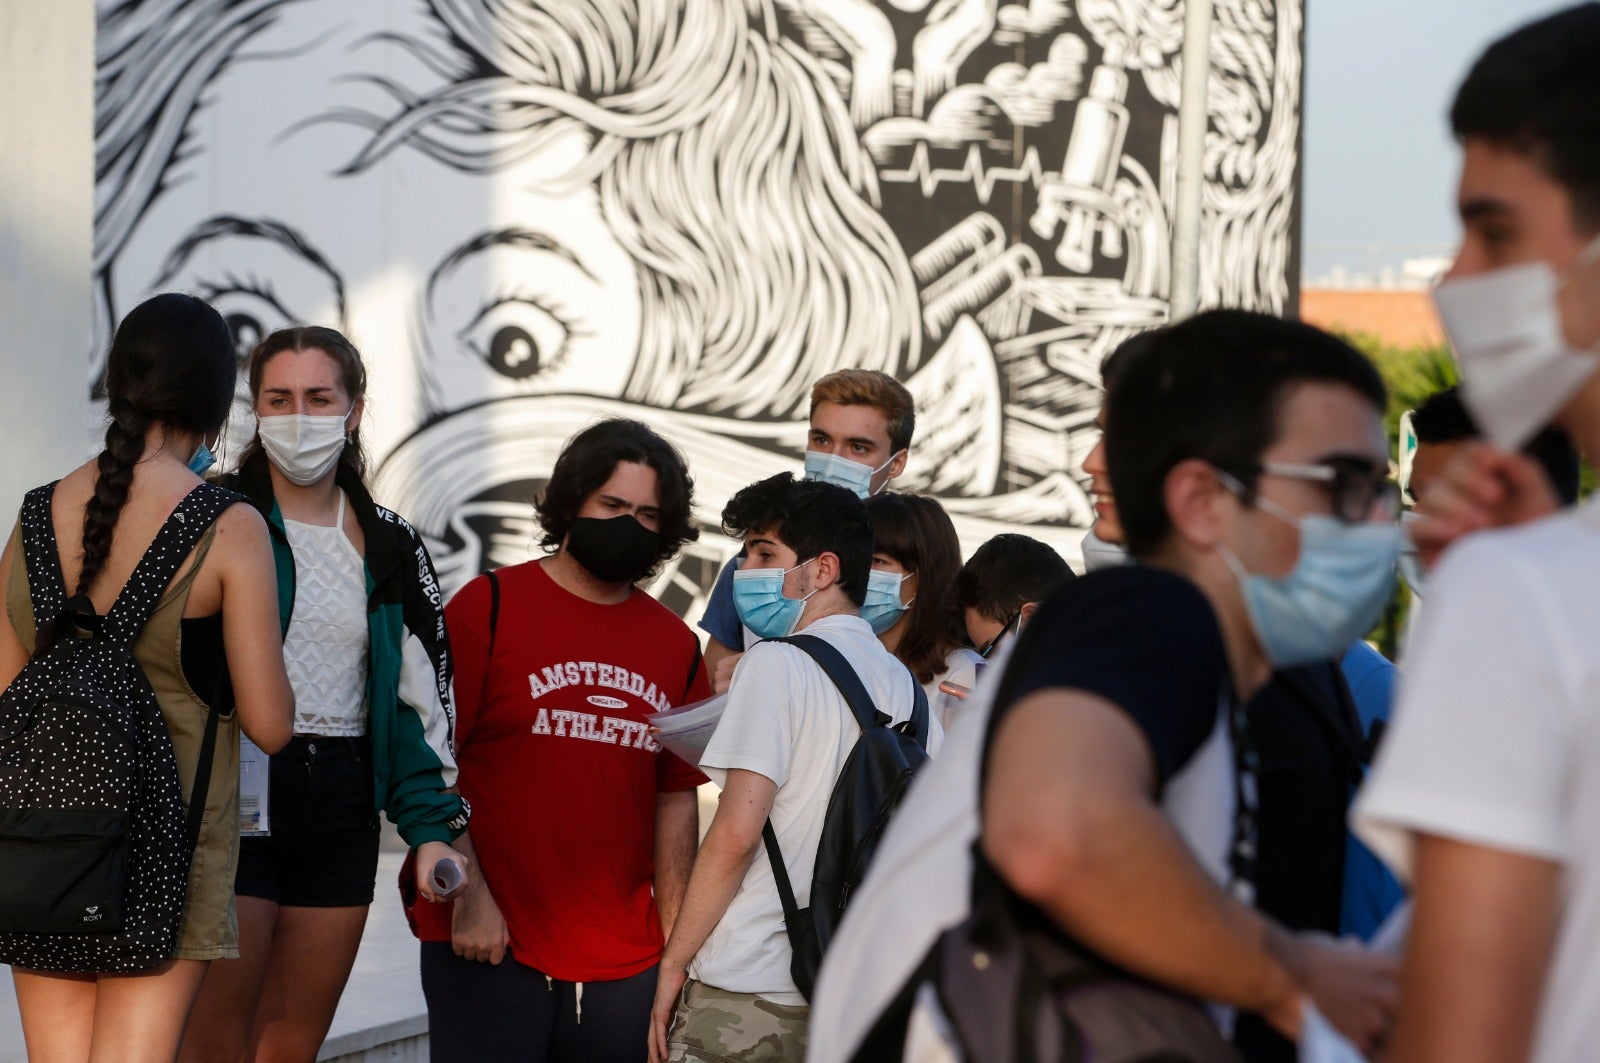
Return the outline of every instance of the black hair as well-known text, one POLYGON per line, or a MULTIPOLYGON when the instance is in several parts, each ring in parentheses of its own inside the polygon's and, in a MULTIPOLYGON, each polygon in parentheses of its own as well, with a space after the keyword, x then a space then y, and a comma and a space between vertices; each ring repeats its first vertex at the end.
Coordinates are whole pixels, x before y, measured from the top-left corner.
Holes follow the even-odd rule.
POLYGON ((906 625, 894 653, 923 684, 945 669, 948 653, 967 642, 955 595, 955 584, 961 568, 960 542, 955 527, 942 505, 932 497, 910 493, 886 492, 865 499, 864 507, 871 522, 874 554, 883 553, 917 576, 917 593, 906 615, 906 625))
MULTIPOLYGON (((355 345, 339 331, 327 326, 293 326, 274 331, 258 343, 250 352, 247 359, 247 379, 252 402, 259 399, 266 366, 276 355, 286 351, 321 350, 334 363, 340 383, 353 405, 365 397, 367 389, 367 374, 363 359, 355 345)), ((347 432, 347 441, 339 457, 339 464, 362 485, 366 484, 367 462, 358 427, 347 432)), ((257 433, 247 445, 239 462, 240 467, 259 463, 263 469, 267 460, 257 433)))
POLYGON ((1456 138, 1481 138, 1528 154, 1571 195, 1575 218, 1590 231, 1600 228, 1600 107, 1600 3, 1583 3, 1523 26, 1492 44, 1473 65, 1458 91, 1449 116, 1456 138))
POLYGON ((693 483, 683 457, 673 445, 642 422, 614 417, 590 426, 568 440, 557 459, 548 482, 534 504, 543 532, 540 544, 548 552, 555 552, 565 539, 585 500, 608 481, 621 461, 647 465, 656 473, 659 502, 659 546, 651 571, 676 554, 685 543, 697 540, 699 532, 691 524, 693 483))
POLYGON ((781 473, 741 489, 728 502, 722 513, 722 528, 726 535, 739 539, 752 532, 770 534, 795 551, 802 562, 828 551, 840 558, 840 586, 857 608, 864 603, 873 550, 872 525, 861 499, 852 491, 823 481, 795 480, 790 473, 781 473))
POLYGON ((1042 602, 1075 576, 1066 561, 1048 544, 1019 533, 1002 533, 983 543, 961 569, 957 583, 957 600, 961 609, 974 608, 988 620, 1004 623, 1013 619, 1025 604, 1042 602))
MULTIPOLYGON (((1432 394, 1412 412, 1412 425, 1419 445, 1438 445, 1478 439, 1482 433, 1461 399, 1459 386, 1453 386, 1432 394)), ((1541 465, 1565 506, 1576 504, 1580 492, 1581 470, 1578 453, 1570 438, 1558 428, 1547 427, 1522 448, 1523 453, 1541 465)))
POLYGON ((1429 396, 1412 411, 1411 422, 1419 444, 1440 444, 1457 442, 1480 438, 1481 432, 1461 400, 1458 385, 1440 390, 1429 396))
POLYGON ((208 303, 187 294, 165 293, 150 298, 130 311, 117 327, 107 358, 103 386, 109 405, 104 449, 98 455, 96 485, 84 511, 83 558, 76 594, 86 594, 103 569, 110 552, 115 528, 131 487, 135 465, 144 457, 145 434, 153 424, 205 437, 219 432, 231 407, 237 371, 234 343, 224 319, 208 303))
POLYGON ((1162 545, 1171 527, 1165 504, 1165 478, 1182 461, 1199 458, 1244 484, 1248 503, 1259 474, 1257 462, 1279 435, 1278 411, 1292 385, 1315 382, 1348 386, 1382 411, 1386 400, 1385 386, 1373 365, 1349 344, 1312 326, 1251 311, 1212 310, 1144 335, 1142 344, 1120 363, 1107 400, 1105 437, 1107 466, 1128 551, 1137 558, 1147 556, 1162 545))

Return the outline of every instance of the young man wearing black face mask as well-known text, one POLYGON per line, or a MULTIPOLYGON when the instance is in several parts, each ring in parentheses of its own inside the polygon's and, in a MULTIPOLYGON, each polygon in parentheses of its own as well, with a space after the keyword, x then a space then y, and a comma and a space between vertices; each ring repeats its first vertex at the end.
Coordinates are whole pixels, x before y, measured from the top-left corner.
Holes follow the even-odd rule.
POLYGON ((536 506, 549 556, 473 580, 445 608, 457 665, 455 693, 460 788, 478 813, 467 852, 479 873, 454 904, 415 904, 434 1060, 634 1061, 645 1038, 659 958, 684 893, 698 837, 695 788, 705 777, 660 749, 647 732, 644 715, 709 695, 696 638, 683 622, 636 585, 696 535, 689 522, 692 486, 683 459, 669 443, 637 421, 609 420, 578 433, 564 449, 536 506))

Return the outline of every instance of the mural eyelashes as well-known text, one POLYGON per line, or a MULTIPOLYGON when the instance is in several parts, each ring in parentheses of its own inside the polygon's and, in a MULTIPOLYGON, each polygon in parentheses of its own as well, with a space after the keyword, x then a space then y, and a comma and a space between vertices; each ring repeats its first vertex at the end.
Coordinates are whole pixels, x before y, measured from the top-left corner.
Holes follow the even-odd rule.
MULTIPOLYGON (((100 351, 114 321, 155 288, 186 288, 217 303, 242 346, 287 322, 327 322, 350 333, 372 360, 370 447, 379 467, 377 492, 428 536, 448 591, 484 566, 526 559, 533 545, 531 499, 566 435, 606 413, 645 419, 687 452, 708 527, 734 489, 776 470, 798 468, 811 381, 836 367, 880 368, 904 379, 919 401, 919 436, 904 485, 941 494, 969 546, 1017 522, 1071 555, 1090 517, 1078 464, 1093 444, 1099 361, 1119 341, 1166 319, 1183 6, 1180 0, 257 0, 101 0, 98 36, 96 265, 100 351)), ((1216 0, 1201 300, 1292 313, 1296 296, 1302 0, 1216 0)), ((729 545, 710 535, 660 580, 674 606, 689 611, 729 545)))

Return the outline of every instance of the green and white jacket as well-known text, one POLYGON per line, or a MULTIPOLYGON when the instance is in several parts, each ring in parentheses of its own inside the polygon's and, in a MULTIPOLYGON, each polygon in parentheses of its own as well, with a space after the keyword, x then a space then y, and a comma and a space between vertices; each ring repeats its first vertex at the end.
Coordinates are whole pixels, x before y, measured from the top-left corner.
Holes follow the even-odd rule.
MULTIPOLYGON (((368 594, 368 676, 366 693, 374 777, 374 802, 412 848, 428 841, 451 842, 466 829, 471 810, 464 798, 447 790, 455 783, 454 722, 451 694, 452 667, 443 610, 443 596, 427 551, 418 533, 398 514, 375 504, 358 477, 341 463, 335 478, 359 521, 365 540, 365 565, 368 594)), ((274 549, 281 628, 286 633, 295 603, 295 563, 263 453, 257 453, 237 472, 221 480, 222 485, 243 493, 267 519, 274 549)))

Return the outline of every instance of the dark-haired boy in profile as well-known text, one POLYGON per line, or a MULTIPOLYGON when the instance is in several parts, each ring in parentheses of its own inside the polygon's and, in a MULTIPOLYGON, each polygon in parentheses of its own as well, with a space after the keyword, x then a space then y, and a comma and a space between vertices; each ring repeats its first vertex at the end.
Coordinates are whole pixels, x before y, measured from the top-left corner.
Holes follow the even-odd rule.
POLYGON ((1030 620, 1040 604, 1075 575, 1065 561, 1051 546, 1020 533, 1001 533, 982 544, 964 564, 957 580, 957 597, 969 639, 984 657, 990 657, 1005 635, 1017 633, 1030 620))

